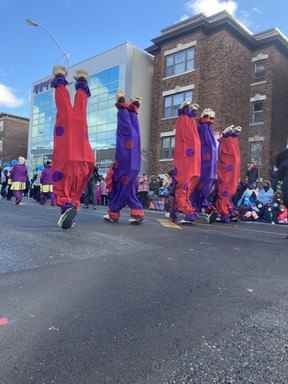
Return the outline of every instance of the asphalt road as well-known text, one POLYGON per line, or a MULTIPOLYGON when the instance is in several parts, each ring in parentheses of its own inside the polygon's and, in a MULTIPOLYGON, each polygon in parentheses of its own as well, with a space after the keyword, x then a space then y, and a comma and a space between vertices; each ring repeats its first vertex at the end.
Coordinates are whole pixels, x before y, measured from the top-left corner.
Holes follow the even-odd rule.
POLYGON ((131 226, 127 224, 128 216, 124 215, 120 225, 110 225, 102 221, 103 210, 82 210, 76 228, 68 232, 61 231, 55 224, 57 213, 55 209, 27 203, 19 208, 0 200, 0 384, 178 384, 273 384, 288 384, 288 240, 283 239, 288 233, 288 228, 269 225, 212 225, 198 224, 180 229, 165 228, 158 220, 164 217, 155 213, 149 213, 143 226, 131 226))

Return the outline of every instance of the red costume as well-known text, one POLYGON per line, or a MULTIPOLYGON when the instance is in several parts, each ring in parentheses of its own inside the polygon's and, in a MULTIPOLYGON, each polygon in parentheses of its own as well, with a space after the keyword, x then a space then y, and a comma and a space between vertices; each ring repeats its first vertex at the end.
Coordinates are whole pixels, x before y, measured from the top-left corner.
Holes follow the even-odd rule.
POLYGON ((68 207, 80 208, 80 198, 85 188, 90 175, 94 168, 95 164, 95 157, 89 141, 87 121, 87 104, 90 93, 87 84, 86 79, 78 79, 76 83, 76 93, 74 102, 74 106, 72 106, 69 93, 66 87, 67 83, 63 75, 57 75, 51 85, 55 88, 55 98, 57 110, 57 115, 54 136, 53 169, 53 182, 57 205, 62 207, 63 212, 68 207))
POLYGON ((240 154, 240 146, 239 139, 240 131, 238 126, 238 130, 231 127, 225 134, 225 130, 222 138, 220 139, 219 152, 218 168, 217 172, 218 176, 218 197, 216 205, 217 210, 221 217, 225 221, 229 221, 234 207, 231 199, 232 199, 236 192, 240 181, 240 169, 241 165, 240 154))
POLYGON ((176 182, 177 182, 175 194, 175 209, 185 215, 185 220, 192 221, 196 218, 196 209, 192 207, 190 200, 191 193, 193 192, 198 183, 201 172, 201 145, 197 126, 197 122, 195 118, 195 114, 186 103, 179 111, 179 116, 176 123, 176 135, 175 142, 174 163, 176 170, 176 182))

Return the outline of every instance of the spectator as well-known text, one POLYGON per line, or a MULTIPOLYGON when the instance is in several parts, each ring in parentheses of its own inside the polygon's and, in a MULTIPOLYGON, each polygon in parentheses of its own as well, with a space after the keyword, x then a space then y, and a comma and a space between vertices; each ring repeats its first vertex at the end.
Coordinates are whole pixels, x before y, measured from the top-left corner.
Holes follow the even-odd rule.
POLYGON ((250 198, 253 193, 255 197, 255 203, 257 200, 257 194, 256 185, 255 183, 251 183, 244 192, 241 198, 238 202, 238 205, 236 205, 240 208, 242 206, 249 206, 250 204, 250 198))
POLYGON ((279 179, 279 175, 278 168, 275 166, 274 165, 271 173, 271 185, 274 192, 276 192, 277 188, 278 181, 279 179))
POLYGON ((6 198, 7 197, 8 189, 8 185, 9 173, 7 169, 3 171, 1 177, 1 194, 2 198, 6 198))
POLYGON ((143 175, 138 177, 138 192, 137 194, 138 198, 142 204, 144 209, 147 209, 148 207, 148 202, 149 184, 149 178, 144 172, 143 175))
POLYGON ((101 194, 101 205, 106 206, 108 205, 108 190, 105 179, 102 177, 100 184, 101 194))
POLYGON ((248 168, 246 176, 248 177, 248 183, 251 184, 255 183, 257 180, 259 176, 259 172, 257 166, 254 162, 252 162, 248 164, 248 168))
POLYGON ((92 204, 93 208, 96 209, 95 193, 96 187, 97 182, 101 179, 100 178, 97 167, 95 167, 88 181, 86 188, 84 199, 84 207, 88 209, 90 204, 92 204))
POLYGON ((279 178, 282 182, 282 186, 283 200, 285 206, 288 207, 288 145, 287 148, 277 156, 276 163, 277 168, 278 166, 279 172, 279 178))
POLYGON ((235 206, 237 206, 239 201, 248 187, 248 176, 247 178, 246 176, 245 181, 240 181, 237 191, 234 197, 233 198, 233 202, 235 206))
POLYGON ((263 185, 259 188, 258 193, 258 201, 264 205, 264 206, 271 205, 273 201, 273 197, 274 193, 273 189, 271 187, 271 183, 267 181, 263 183, 263 185))
POLYGON ((151 179, 149 187, 149 189, 155 196, 159 196, 159 190, 161 186, 161 181, 160 177, 154 176, 152 176, 151 179))

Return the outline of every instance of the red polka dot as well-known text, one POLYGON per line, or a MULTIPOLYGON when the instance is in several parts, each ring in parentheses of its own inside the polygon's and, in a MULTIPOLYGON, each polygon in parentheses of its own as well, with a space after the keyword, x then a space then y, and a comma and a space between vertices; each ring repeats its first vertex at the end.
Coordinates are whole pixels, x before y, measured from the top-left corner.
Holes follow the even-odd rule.
POLYGON ((121 179, 121 181, 123 185, 127 185, 129 181, 129 180, 128 176, 122 176, 121 179))
POLYGON ((127 140, 125 145, 126 149, 132 149, 133 147, 133 141, 131 140, 127 140))

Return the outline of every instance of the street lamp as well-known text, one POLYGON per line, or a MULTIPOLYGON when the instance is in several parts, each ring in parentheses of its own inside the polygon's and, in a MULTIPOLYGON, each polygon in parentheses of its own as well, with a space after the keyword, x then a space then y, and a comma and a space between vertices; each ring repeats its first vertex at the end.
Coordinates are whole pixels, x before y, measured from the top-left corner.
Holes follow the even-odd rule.
POLYGON ((50 31, 42 25, 37 22, 34 20, 30 19, 26 19, 26 22, 28 26, 32 27, 36 27, 40 28, 45 31, 56 45, 57 47, 61 52, 64 57, 65 63, 66 68, 68 69, 69 65, 69 58, 68 54, 63 48, 58 41, 50 31))

